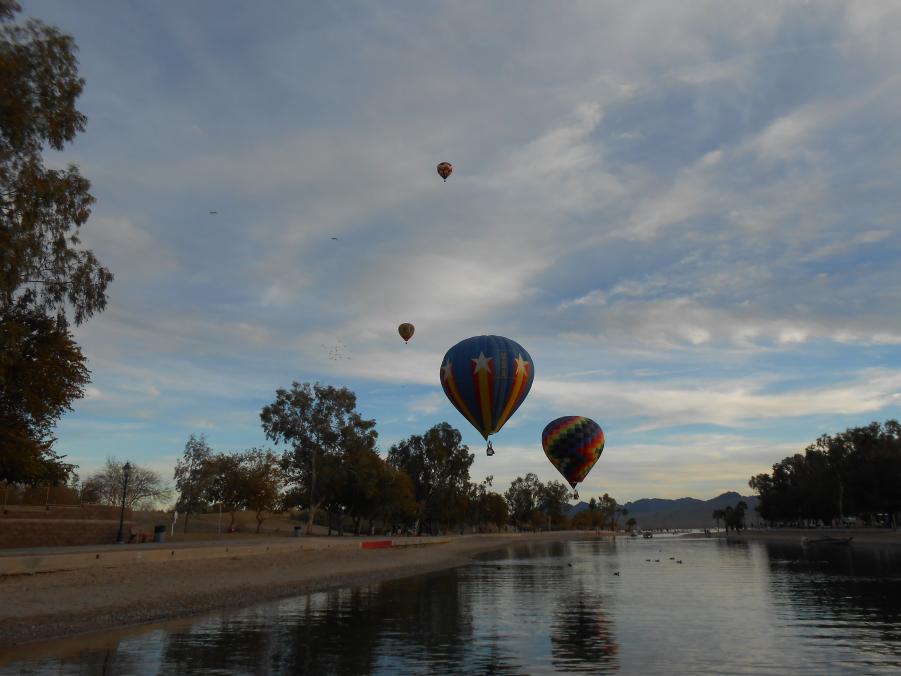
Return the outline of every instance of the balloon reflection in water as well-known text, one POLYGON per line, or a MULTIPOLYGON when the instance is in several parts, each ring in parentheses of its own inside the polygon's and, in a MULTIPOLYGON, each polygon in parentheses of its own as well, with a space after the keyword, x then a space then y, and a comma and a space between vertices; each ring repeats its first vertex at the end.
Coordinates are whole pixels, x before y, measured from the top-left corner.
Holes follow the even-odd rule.
POLYGON ((570 673, 582 672, 589 673, 605 673, 618 671, 618 646, 615 640, 613 624, 602 608, 603 602, 601 597, 580 591, 564 598, 558 604, 550 633, 552 657, 555 667, 570 673))

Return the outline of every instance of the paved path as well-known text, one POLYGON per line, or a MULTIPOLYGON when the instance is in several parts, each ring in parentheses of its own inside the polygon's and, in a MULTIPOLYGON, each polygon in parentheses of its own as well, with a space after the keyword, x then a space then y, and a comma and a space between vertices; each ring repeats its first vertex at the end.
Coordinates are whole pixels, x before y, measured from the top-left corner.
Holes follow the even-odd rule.
POLYGON ((344 548, 357 549, 380 545, 394 547, 447 543, 447 538, 433 537, 410 537, 388 538, 352 536, 279 537, 232 540, 209 540, 166 543, 123 544, 13 549, 0 550, 0 575, 31 574, 76 569, 117 567, 136 563, 243 557, 268 553, 307 550, 340 549, 344 548))

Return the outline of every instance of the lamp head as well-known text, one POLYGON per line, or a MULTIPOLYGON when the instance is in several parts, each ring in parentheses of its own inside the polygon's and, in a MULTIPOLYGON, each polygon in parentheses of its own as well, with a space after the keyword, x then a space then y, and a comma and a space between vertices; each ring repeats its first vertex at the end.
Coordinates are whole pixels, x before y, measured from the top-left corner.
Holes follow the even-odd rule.
POLYGON ((122 469, 123 469, 123 473, 126 478, 128 477, 132 468, 132 467, 129 462, 126 462, 122 469))

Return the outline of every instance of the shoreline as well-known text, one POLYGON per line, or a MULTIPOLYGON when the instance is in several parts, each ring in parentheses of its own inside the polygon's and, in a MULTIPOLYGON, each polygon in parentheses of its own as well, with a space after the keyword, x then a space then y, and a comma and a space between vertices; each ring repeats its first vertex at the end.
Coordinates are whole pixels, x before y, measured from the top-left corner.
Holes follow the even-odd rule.
MULTIPOLYGON (((746 529, 739 534, 723 531, 711 533, 708 537, 712 539, 719 538, 734 542, 752 541, 794 544, 800 544, 802 538, 814 539, 819 537, 852 538, 852 545, 877 546, 901 546, 901 531, 885 529, 802 528, 776 528, 772 529, 746 529)), ((706 537, 701 533, 687 533, 681 537, 706 537)))
POLYGON ((441 543, 382 549, 314 549, 289 552, 261 553, 253 556, 137 564, 113 568, 67 570, 45 573, 0 576, 0 665, 13 659, 20 648, 37 643, 81 635, 185 619, 212 612, 324 590, 373 583, 445 570, 474 563, 474 556, 522 544, 537 542, 554 542, 613 536, 611 532, 579 531, 454 536, 441 543))

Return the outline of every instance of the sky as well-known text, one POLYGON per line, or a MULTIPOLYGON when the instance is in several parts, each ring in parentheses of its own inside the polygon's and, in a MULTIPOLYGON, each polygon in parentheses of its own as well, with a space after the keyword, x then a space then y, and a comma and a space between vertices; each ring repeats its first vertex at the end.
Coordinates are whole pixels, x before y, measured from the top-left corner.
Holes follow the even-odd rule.
POLYGON ((530 471, 544 481, 561 478, 541 451, 541 430, 560 415, 587 415, 605 428, 607 448, 579 490, 583 498, 608 492, 621 502, 647 497, 712 497, 728 490, 749 494, 748 479, 828 433, 901 416, 901 123, 901 4, 890 2, 297 2, 24 0, 24 11, 74 36, 86 88, 78 103, 89 125, 70 147, 45 159, 52 166, 77 163, 98 201, 81 237, 114 274, 107 309, 75 330, 93 377, 86 396, 57 425, 58 448, 87 475, 111 455, 170 474, 190 434, 203 435, 217 452, 267 446, 258 413, 294 380, 352 388, 361 414, 377 421, 380 450, 445 420, 456 426, 474 453, 473 481, 492 475, 496 491, 530 471), (447 401, 438 380, 443 354, 462 338, 500 334, 521 343, 534 359, 535 380, 527 400, 494 439, 495 457, 486 457, 483 439, 447 401), (415 323, 417 333, 406 346, 396 332, 399 322, 415 323), (441 160, 456 167, 445 184, 435 172, 441 160))

